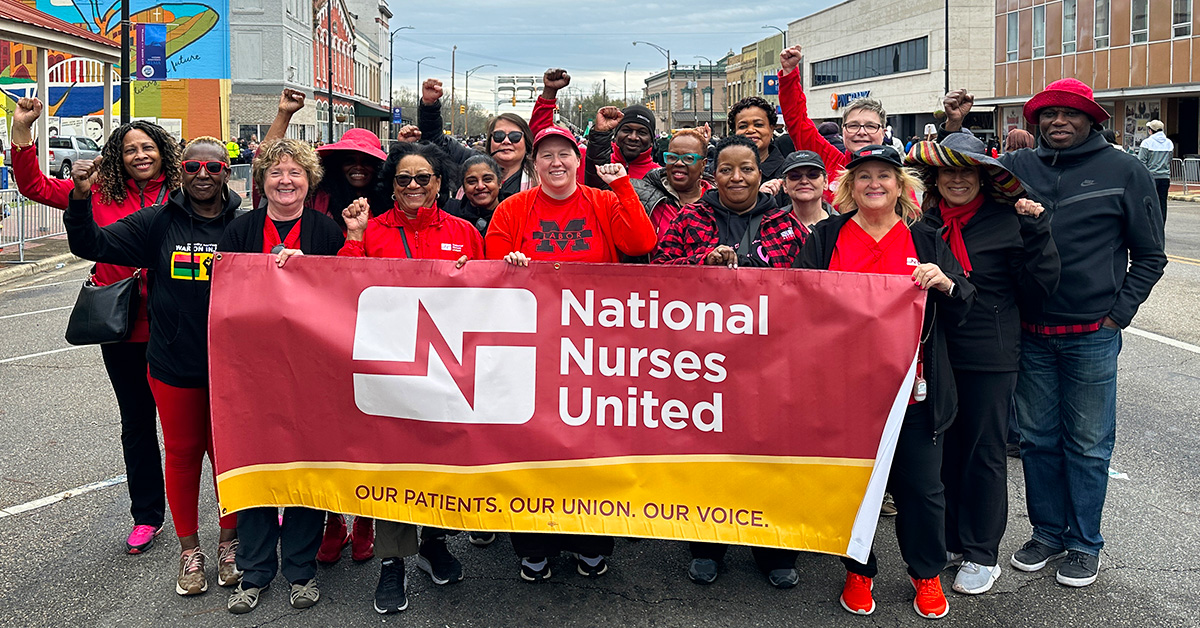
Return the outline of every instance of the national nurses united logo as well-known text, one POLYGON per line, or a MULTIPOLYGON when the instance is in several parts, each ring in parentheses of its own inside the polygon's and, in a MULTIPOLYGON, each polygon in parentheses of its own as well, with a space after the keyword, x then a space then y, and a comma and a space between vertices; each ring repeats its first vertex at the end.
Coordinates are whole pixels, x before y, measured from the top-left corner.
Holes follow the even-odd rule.
POLYGON ((565 226, 561 226, 558 222, 550 220, 539 220, 541 230, 535 230, 532 235, 533 239, 540 241, 535 250, 541 252, 586 251, 591 249, 589 240, 593 235, 593 230, 586 228, 586 219, 580 218, 568 221, 565 226))
POLYGON ((524 424, 532 418, 535 406, 536 356, 532 335, 537 331, 537 299, 531 291, 520 289, 482 288, 425 288, 376 286, 365 289, 359 296, 353 351, 356 372, 352 375, 356 407, 366 414, 424 421, 478 424, 524 424))

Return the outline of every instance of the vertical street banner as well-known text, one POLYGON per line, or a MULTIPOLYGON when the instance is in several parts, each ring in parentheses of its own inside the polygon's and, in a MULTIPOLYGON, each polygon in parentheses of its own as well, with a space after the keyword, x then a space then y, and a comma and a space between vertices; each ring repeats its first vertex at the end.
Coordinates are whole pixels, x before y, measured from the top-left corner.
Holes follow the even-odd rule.
POLYGON ((137 52, 136 59, 136 76, 138 80, 149 81, 157 81, 166 80, 167 76, 165 55, 166 51, 166 42, 167 26, 163 24, 140 23, 135 25, 136 29, 137 52))
POLYGON ((814 271, 533 262, 527 269, 492 261, 470 261, 461 270, 443 261, 294 256, 281 270, 268 255, 219 253, 214 257, 210 325, 210 380, 218 493, 223 513, 257 506, 292 505, 455 529, 579 533, 706 541, 800 549, 867 559, 895 443, 911 391, 925 296, 906 277, 814 271))

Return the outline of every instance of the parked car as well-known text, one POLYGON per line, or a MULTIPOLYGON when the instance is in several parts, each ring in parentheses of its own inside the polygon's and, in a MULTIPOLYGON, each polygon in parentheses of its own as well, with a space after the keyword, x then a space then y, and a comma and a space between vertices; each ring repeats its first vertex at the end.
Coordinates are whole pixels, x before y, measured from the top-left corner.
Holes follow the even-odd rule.
POLYGON ((49 138, 49 172, 63 179, 70 179, 71 164, 80 159, 96 159, 100 154, 100 146, 91 139, 85 136, 60 136, 49 138))

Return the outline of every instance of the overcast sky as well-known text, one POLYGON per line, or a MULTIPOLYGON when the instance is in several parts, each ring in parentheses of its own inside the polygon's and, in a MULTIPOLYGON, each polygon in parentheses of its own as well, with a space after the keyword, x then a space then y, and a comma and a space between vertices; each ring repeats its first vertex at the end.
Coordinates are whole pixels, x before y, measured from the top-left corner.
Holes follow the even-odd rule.
POLYGON ((742 47, 777 32, 762 26, 772 25, 786 30, 788 23, 834 4, 841 0, 805 0, 740 4, 726 0, 692 0, 681 2, 541 2, 529 0, 448 0, 425 2, 389 0, 394 15, 390 27, 414 26, 395 35, 395 76, 396 87, 416 88, 416 59, 432 55, 437 58, 421 63, 421 78, 437 77, 445 81, 448 93, 452 46, 457 45, 458 90, 462 90, 463 71, 481 64, 494 63, 498 68, 483 68, 471 75, 471 98, 490 99, 493 78, 498 74, 540 74, 550 67, 566 67, 576 84, 590 93, 592 83, 607 78, 609 93, 615 96, 622 90, 622 70, 629 61, 628 88, 631 92, 642 89, 644 78, 665 68, 665 58, 652 47, 630 45, 633 40, 646 40, 669 50, 680 66, 707 63, 694 57, 702 54, 716 61, 731 49, 738 53, 742 47))

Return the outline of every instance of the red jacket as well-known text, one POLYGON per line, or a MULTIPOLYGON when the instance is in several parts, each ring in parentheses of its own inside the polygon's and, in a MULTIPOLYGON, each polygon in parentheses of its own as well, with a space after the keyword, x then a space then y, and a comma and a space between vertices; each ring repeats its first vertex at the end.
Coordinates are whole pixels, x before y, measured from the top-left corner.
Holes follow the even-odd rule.
MULTIPOLYGON (((817 128, 808 115, 806 97, 800 84, 800 73, 798 67, 786 75, 780 71, 779 92, 780 105, 788 133, 792 139, 796 150, 812 150, 820 155, 826 167, 827 179, 831 184, 840 176, 851 157, 850 152, 837 149, 818 132, 817 128)), ((832 205, 835 188, 824 191, 824 199, 832 205)))
POLYGON ((456 260, 465 255, 470 259, 482 259, 484 255, 483 239, 476 228, 464 220, 450 215, 436 207, 418 209, 417 219, 411 222, 402 210, 395 206, 392 209, 370 220, 361 241, 347 240, 337 255, 353 257, 407 258, 404 242, 406 237, 412 259, 428 259, 456 260))
MULTIPOLYGON (((38 165, 36 148, 32 146, 24 149, 12 148, 12 165, 14 178, 21 195, 34 201, 59 209, 66 210, 75 184, 69 180, 53 179, 42 173, 38 165)), ((93 188, 92 203, 94 220, 98 226, 105 227, 157 201, 166 176, 161 174, 148 182, 143 190, 131 179, 126 179, 126 198, 120 202, 105 202, 98 193, 98 189, 93 188)), ((100 263, 96 263, 95 280, 98 285, 108 285, 132 276, 136 268, 100 263)), ((138 315, 129 342, 146 342, 149 338, 149 328, 146 310, 146 283, 142 281, 138 315)), ((167 199, 164 193, 163 202, 167 199)))

